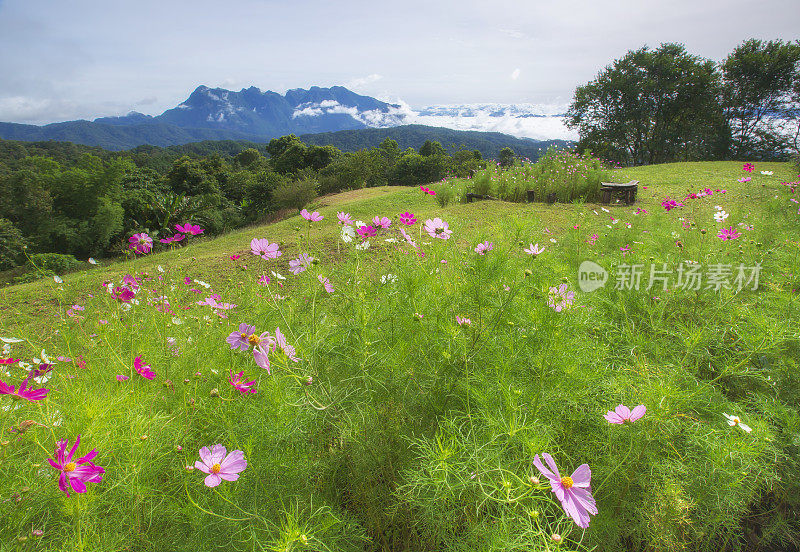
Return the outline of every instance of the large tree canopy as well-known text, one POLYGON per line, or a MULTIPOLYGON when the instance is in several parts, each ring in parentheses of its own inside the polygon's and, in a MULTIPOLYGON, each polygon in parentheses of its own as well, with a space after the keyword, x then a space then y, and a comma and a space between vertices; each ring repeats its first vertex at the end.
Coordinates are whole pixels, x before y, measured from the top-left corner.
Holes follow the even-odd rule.
POLYGON ((722 99, 726 120, 731 132, 730 156, 738 159, 778 157, 797 147, 798 118, 800 114, 800 42, 792 44, 781 41, 764 41, 751 39, 738 46, 723 62, 720 67, 724 86, 722 99))
POLYGON ((628 53, 601 72, 596 79, 576 90, 574 100, 567 113, 567 126, 578 129, 580 138, 579 148, 589 149, 602 156, 627 164, 647 164, 681 160, 706 159, 718 156, 725 146, 720 138, 725 135, 722 109, 718 101, 720 83, 714 62, 690 55, 682 45, 669 43, 652 50, 646 47, 628 53))

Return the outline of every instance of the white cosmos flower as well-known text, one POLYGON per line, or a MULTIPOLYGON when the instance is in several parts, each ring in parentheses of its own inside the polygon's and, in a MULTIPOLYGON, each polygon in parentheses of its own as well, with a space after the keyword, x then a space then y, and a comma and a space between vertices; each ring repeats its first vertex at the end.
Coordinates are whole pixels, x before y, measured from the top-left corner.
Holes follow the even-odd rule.
POLYGON ((276 278, 280 280, 286 280, 286 277, 285 277, 274 271, 271 271, 271 274, 276 278))
POLYGON ((211 285, 210 284, 200 280, 196 279, 195 278, 194 282, 202 286, 207 289, 211 287, 211 285))
POLYGON ((63 279, 57 275, 54 275, 53 278, 54 281, 59 284, 63 283, 63 279))
POLYGON ((611 213, 609 212, 611 211, 605 208, 601 207, 601 210, 607 213, 611 213))
POLYGON ((353 241, 353 238, 357 235, 353 227, 348 225, 342 226, 341 235, 341 240, 345 243, 349 243, 353 241))
POLYGON ((369 248, 371 246, 370 245, 369 241, 365 241, 360 244, 356 245, 356 249, 361 250, 365 250, 369 248))
POLYGON ((98 264, 96 260, 95 259, 90 257, 87 262, 90 264, 95 265, 97 265, 98 264))
POLYGON ((397 280, 397 275, 389 273, 385 275, 381 276, 381 283, 383 284, 396 282, 397 280))
POLYGON ((0 341, 7 344, 15 343, 19 343, 24 341, 23 339, 15 338, 0 337, 0 341))
POLYGON ((714 214, 714 218, 716 222, 722 222, 729 217, 729 214, 724 211, 720 211, 714 214))
POLYGON ((773 171, 761 171, 761 174, 764 175, 771 176, 773 175, 773 171))
POLYGON ((733 426, 738 426, 745 432, 749 433, 753 430, 748 426, 742 422, 738 416, 732 416, 725 413, 722 414, 727 418, 728 425, 733 426))

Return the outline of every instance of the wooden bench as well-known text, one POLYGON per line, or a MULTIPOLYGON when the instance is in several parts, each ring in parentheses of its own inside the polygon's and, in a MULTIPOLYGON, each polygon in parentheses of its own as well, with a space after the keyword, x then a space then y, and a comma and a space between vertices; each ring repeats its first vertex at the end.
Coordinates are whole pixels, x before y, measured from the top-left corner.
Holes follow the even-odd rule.
POLYGON ((601 194, 600 203, 609 204, 614 193, 619 194, 626 204, 631 204, 635 202, 638 190, 639 181, 634 180, 626 183, 611 183, 601 182, 601 194))

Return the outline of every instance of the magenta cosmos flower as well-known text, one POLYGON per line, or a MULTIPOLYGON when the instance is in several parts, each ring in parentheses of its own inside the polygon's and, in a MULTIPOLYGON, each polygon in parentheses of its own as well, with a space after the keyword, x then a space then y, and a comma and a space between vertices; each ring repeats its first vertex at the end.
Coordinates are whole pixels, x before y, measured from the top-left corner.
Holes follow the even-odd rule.
POLYGON ((147 233, 138 233, 133 235, 129 239, 130 244, 128 247, 138 254, 144 254, 149 253, 152 249, 153 240, 147 233))
POLYGON ((446 240, 449 238, 453 231, 449 229, 448 223, 437 217, 437 218, 425 220, 424 229, 431 237, 446 240))
POLYGON ((54 454, 54 459, 48 458, 48 461, 53 468, 60 471, 59 480, 59 488, 69 497, 69 487, 75 492, 84 494, 87 490, 85 483, 90 482, 99 483, 105 470, 90 461, 98 454, 94 449, 84 456, 73 461, 73 457, 80 443, 80 435, 78 435, 75 443, 68 454, 64 455, 69 442, 64 439, 59 441, 54 454))
POLYGON ((360 226, 357 230, 358 234, 363 237, 374 237, 377 233, 377 229, 372 226, 363 225, 365 226, 360 226))
POLYGON ((283 254, 282 253, 279 248, 281 246, 277 243, 270 243, 268 239, 260 239, 254 238, 251 242, 251 253, 254 255, 259 256, 263 259, 276 259, 283 254))
POLYGON ((409 226, 415 224, 417 220, 413 214, 414 213, 406 212, 400 215, 400 221, 402 224, 409 225, 409 226))
POLYGON ((632 411, 624 405, 621 404, 616 407, 614 411, 609 411, 603 416, 609 423, 616 424, 623 424, 626 422, 633 422, 643 417, 646 411, 646 407, 643 405, 636 406, 632 411))
POLYGON ((751 163, 745 163, 743 166, 743 170, 746 172, 750 173, 754 171, 755 168, 753 164, 751 163))
POLYGON ((134 367, 137 373, 148 380, 152 380, 156 377, 152 370, 150 365, 144 363, 141 356, 137 356, 134 361, 134 367))
POLYGON ((180 234, 176 234, 172 236, 158 240, 162 243, 167 244, 178 242, 181 241, 186 237, 184 235, 180 234))
POLYGON ((668 211, 674 208, 681 207, 685 206, 683 204, 678 202, 675 200, 667 198, 661 202, 661 205, 668 211))
POLYGON ((350 226, 354 225, 354 221, 351 217, 350 213, 340 212, 338 212, 337 215, 338 216, 339 224, 346 225, 350 225, 350 226))
POLYGON ((31 370, 28 375, 20 384, 18 389, 15 389, 15 386, 7 384, 0 380, 0 394, 7 394, 16 399, 24 399, 30 401, 36 401, 44 399, 49 391, 48 389, 37 389, 35 390, 27 387, 29 380, 37 374, 37 370, 31 370))
POLYGON ((230 378, 229 383, 243 395, 250 393, 255 393, 258 391, 253 387, 255 383, 255 380, 248 382, 242 382, 244 372, 242 371, 235 375, 231 369, 230 372, 230 378))
POLYGON ((324 216, 319 213, 320 212, 314 211, 313 213, 309 213, 305 208, 300 213, 302 217, 310 222, 318 222, 324 219, 324 216))
POLYGON ((243 451, 239 450, 235 450, 228 454, 226 448, 220 444, 215 444, 211 450, 207 447, 201 448, 199 452, 201 461, 195 461, 195 467, 204 473, 208 474, 204 481, 206 487, 215 487, 219 485, 223 479, 227 481, 235 481, 239 478, 239 474, 247 467, 243 451))
POLYGON ((457 315, 456 314, 455 320, 456 318, 456 321, 459 326, 466 327, 471 326, 471 321, 469 318, 463 317, 463 318, 457 315))
POLYGON ((480 255, 485 255, 486 252, 489 251, 493 250, 493 243, 491 243, 487 241, 484 242, 479 244, 475 247, 475 252, 479 254, 480 255))
POLYGON ((375 216, 372 221, 375 226, 384 229, 388 229, 391 225, 391 220, 387 217, 375 216))
POLYGON ((175 228, 177 232, 180 232, 185 234, 196 235, 202 234, 205 231, 198 225, 192 225, 191 223, 187 223, 182 226, 176 224, 175 228))
POLYGON ((575 522, 579 527, 587 528, 590 521, 589 514, 598 514, 595 501, 591 494, 590 482, 591 472, 588 464, 583 464, 576 469, 571 476, 561 477, 557 466, 549 454, 543 453, 543 457, 550 469, 545 468, 537 454, 534 459, 533 463, 550 482, 552 491, 557 497, 565 511, 575 522))
POLYGON ((728 228, 722 228, 717 236, 723 240, 723 241, 735 239, 739 238, 742 235, 732 227, 728 228))

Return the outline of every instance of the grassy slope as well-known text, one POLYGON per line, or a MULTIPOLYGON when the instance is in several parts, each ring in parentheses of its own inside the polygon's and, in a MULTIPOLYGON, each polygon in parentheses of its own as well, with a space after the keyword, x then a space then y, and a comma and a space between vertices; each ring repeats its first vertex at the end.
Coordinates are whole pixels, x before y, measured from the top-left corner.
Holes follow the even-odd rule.
MULTIPOLYGON (((639 206, 651 212, 648 219, 635 219, 631 207, 610 207, 612 216, 635 222, 632 232, 618 225, 608 230, 609 219, 597 206, 525 204, 487 202, 438 208, 432 198, 413 188, 370 188, 318 200, 317 207, 327 217, 322 225, 312 225, 311 244, 324 241, 335 262, 338 209, 366 221, 375 214, 392 215, 409 210, 422 219, 442 215, 454 229, 460 255, 452 255, 447 277, 433 282, 415 274, 413 254, 399 260, 403 278, 420 278, 424 285, 439 285, 433 297, 403 282, 403 293, 384 297, 392 309, 392 324, 412 326, 410 314, 420 307, 413 299, 428 301, 425 321, 435 332, 398 331, 399 340, 408 339, 407 347, 388 343, 380 313, 370 313, 375 324, 362 329, 349 308, 360 306, 349 296, 325 303, 340 328, 301 328, 309 307, 303 301, 304 279, 287 280, 287 286, 297 286, 297 299, 286 308, 303 337, 304 353, 314 354, 314 381, 330 379, 332 391, 350 386, 352 394, 340 397, 343 408, 319 419, 343 429, 333 437, 348 441, 346 461, 332 444, 319 468, 335 467, 318 478, 318 485, 341 486, 355 479, 343 508, 358 515, 370 511, 369 502, 381 503, 389 498, 374 493, 392 449, 390 431, 380 431, 395 422, 396 396, 370 395, 362 384, 399 385, 402 374, 378 371, 385 366, 411 367, 423 390, 430 395, 438 388, 426 369, 445 367, 452 364, 445 360, 457 354, 462 334, 452 333, 452 310, 475 316, 474 294, 458 263, 463 259, 500 275, 485 292, 489 304, 502 294, 501 282, 520 289, 520 309, 506 316, 505 326, 483 341, 491 353, 480 356, 480 369, 464 375, 453 401, 472 401, 475 433, 461 435, 466 426, 441 417, 442 450, 424 448, 434 443, 421 423, 414 436, 420 462, 409 462, 407 456, 399 457, 413 473, 402 475, 419 519, 428 520, 428 530, 450 520, 450 503, 445 501, 447 482, 435 481, 442 461, 437 454, 455 465, 464 454, 463 442, 481 441, 478 461, 489 472, 493 467, 511 465, 520 474, 530 469, 530 455, 557 446, 559 459, 567 457, 573 468, 582 461, 590 462, 598 481, 592 485, 606 508, 593 522, 591 535, 629 543, 626 524, 636 524, 637 539, 649 538, 654 550, 680 550, 680 543, 691 539, 714 543, 713 536, 702 532, 720 530, 720 519, 704 520, 697 510, 714 507, 715 513, 731 511, 731 519, 739 519, 758 490, 769 484, 780 493, 780 474, 774 472, 773 433, 768 421, 774 405, 758 402, 770 393, 748 396, 751 389, 765 385, 747 363, 766 335, 777 340, 761 352, 766 359, 782 346, 781 337, 797 331, 786 327, 797 318, 796 296, 785 273, 765 275, 765 292, 738 298, 726 307, 711 294, 665 297, 661 303, 651 303, 649 294, 577 295, 590 309, 573 309, 569 318, 556 316, 545 306, 546 286, 566 277, 574 290, 577 260, 592 253, 582 243, 591 232, 600 234, 607 261, 623 262, 617 245, 649 239, 637 230, 662 222, 663 243, 643 243, 636 262, 645 262, 649 253, 674 261, 677 254, 710 263, 709 242, 721 256, 745 247, 750 256, 756 247, 746 238, 720 246, 718 238, 686 234, 687 251, 679 252, 668 235, 680 215, 707 222, 712 235, 716 226, 710 217, 717 202, 733 213, 732 219, 753 210, 752 225, 769 224, 768 199, 785 192, 780 181, 795 180, 791 167, 782 163, 759 165, 758 170, 775 170, 772 179, 754 175, 752 184, 740 184, 741 163, 673 164, 620 171, 617 181, 636 179, 649 189, 640 191, 639 206), (616 433, 596 413, 616 400, 637 400, 649 405, 646 422, 631 429, 640 433, 616 433), (726 188, 728 193, 717 198, 688 202, 684 210, 667 217, 659 203, 666 196, 682 198, 691 190, 726 188), (757 440, 727 432, 718 410, 752 413, 757 440), (548 246, 548 254, 531 264, 515 240, 529 240, 548 246), (483 266, 471 251, 478 240, 495 240, 497 257, 487 256, 483 266), (627 461, 628 435, 649 445, 627 461), (539 286, 525 285, 520 268, 533 265, 539 286), (624 513, 623 504, 643 505, 643 512, 624 513), (522 458, 508 461, 502 443, 522 458), (434 325, 437 309, 447 321, 434 325), (536 398, 537 388, 547 389, 544 400, 536 398), (531 336, 512 330, 534 327, 531 336), (501 259, 515 269, 506 274, 501 259), (763 296, 776 303, 760 304, 763 296), (335 364, 340 373, 326 371, 335 364)), ((111 498, 124 489, 148 510, 141 512, 144 540, 156 538, 148 532, 148 524, 162 522, 173 529, 193 519, 195 529, 208 520, 187 506, 176 518, 159 520, 160 510, 148 494, 185 505, 183 488, 170 489, 166 499, 157 482, 181 480, 176 460, 157 472, 134 471, 126 454, 138 455, 136 462, 149 462, 169 448, 170 439, 206 443, 214 435, 244 443, 251 431, 256 441, 285 444, 286 450, 274 450, 289 461, 292 451, 310 448, 286 421, 310 417, 309 410, 291 408, 296 391, 276 374, 264 380, 257 399, 266 402, 276 412, 262 408, 263 402, 238 401, 236 410, 208 401, 208 389, 214 382, 199 384, 198 412, 185 412, 179 397, 162 398, 146 381, 128 382, 160 408, 126 401, 126 394, 110 382, 104 361, 71 384, 56 379, 60 388, 52 403, 64 407, 86 400, 86 408, 75 408, 75 419, 66 421, 73 432, 86 430, 108 466, 115 466, 104 483, 111 498), (170 410, 188 418, 185 427, 162 421, 170 410), (129 437, 148 432, 150 441, 137 447, 129 437), (111 436, 116 422, 106 419, 105 411, 117 417, 119 435, 111 436), (267 423, 247 425, 251 416, 267 423), (94 397, 94 385, 106 393, 94 397), (129 420, 128 410, 140 413, 129 420)), ((0 336, 21 336, 58 351, 53 325, 70 303, 87 304, 86 295, 102 293, 100 282, 144 270, 154 273, 159 264, 181 276, 187 273, 233 295, 231 287, 252 285, 255 263, 247 248, 252 237, 285 242, 280 272, 298 252, 297 240, 305 237, 306 223, 298 216, 266 227, 244 229, 214 240, 199 240, 196 245, 66 276, 62 290, 50 280, 1 290, 0 336), (243 254, 237 264, 228 259, 229 254, 243 254)), ((210 336, 259 311, 261 317, 267 302, 254 297, 236 297, 242 305, 230 320, 210 328, 210 336)), ((206 358, 223 361, 230 355, 217 343, 197 343, 186 350, 196 354, 198 369, 206 373, 206 358)), ((375 512, 358 520, 365 528, 390 526, 381 516, 401 518, 404 512, 375 512)), ((254 455, 247 481, 258 481, 256 474, 283 474, 278 467, 269 472, 266 459, 254 455)), ((120 351, 144 336, 115 329, 120 351)), ((348 277, 360 277, 350 264, 342 265, 342 276, 327 268, 339 287, 348 277)), ((174 362, 188 377, 197 368, 187 354, 174 362)), ((299 485, 291 476, 305 475, 305 465, 288 467, 287 485, 299 485)), ((374 250, 364 257, 379 265, 390 257, 374 250)), ((415 399, 424 407, 424 399, 408 393, 408 410, 415 415, 415 399)), ((244 486, 225 486, 225 492, 247 493, 244 486)), ((52 501, 53 488, 33 489, 52 501)), ((368 276, 373 280, 387 269, 377 265, 368 276)), ((396 414, 397 426, 406 428, 409 418, 396 414)), ((29 453, 22 449, 13 460, 21 464, 29 453)), ((451 535, 427 536, 435 544, 451 535)), ((214 534, 216 525, 208 523, 206 536, 214 534)), ((100 501, 101 493, 90 493, 89 499, 100 501)), ((55 521, 62 506, 54 502, 55 521)), ((548 509, 548 518, 559 513, 557 508, 548 509)), ((512 523, 509 540, 518 536, 512 523)), ((159 340, 148 351, 155 356, 159 340)), ((101 534, 111 542, 111 530, 101 534)))
MULTIPOLYGON (((249 240, 255 237, 267 237, 271 240, 291 244, 295 241, 299 227, 304 233, 305 221, 298 216, 273 224, 241 229, 212 240, 199 240, 190 246, 149 256, 132 262, 117 262, 108 267, 100 267, 68 275, 61 294, 52 281, 42 281, 0 289, 0 311, 3 315, 0 327, 9 330, 27 325, 28 321, 39 317, 45 304, 54 302, 60 297, 69 302, 108 279, 116 279, 133 270, 154 271, 158 264, 189 270, 195 277, 214 282, 232 278, 229 256, 233 254, 249 255, 249 240)), ((369 220, 375 213, 395 214, 410 210, 421 220, 438 215, 473 228, 489 229, 504 226, 512 216, 523 220, 535 219, 552 231, 565 230, 580 208, 574 205, 519 204, 502 202, 481 202, 469 204, 453 204, 442 210, 432 199, 414 188, 396 187, 381 187, 351 191, 321 198, 309 208, 319 210, 329 221, 335 219, 338 210, 348 211, 357 219, 369 220)), ((665 197, 682 198, 689 192, 707 188, 726 188, 731 192, 724 201, 744 203, 773 194, 781 188, 777 181, 795 181, 794 167, 787 163, 761 163, 758 169, 775 171, 768 187, 758 186, 758 174, 754 178, 754 183, 740 184, 735 180, 743 174, 739 162, 696 162, 668 164, 624 169, 616 171, 616 181, 640 180, 640 188, 637 205, 651 212, 661 210, 660 202, 665 197)), ((311 229, 311 239, 323 238, 330 243, 335 242, 338 227, 325 225, 311 229)), ((282 258, 284 272, 289 261, 297 251, 290 247, 282 258)), ((710 205, 704 202, 709 217, 713 212, 710 205)), ((628 210, 622 206, 611 206, 612 210, 628 210)))

